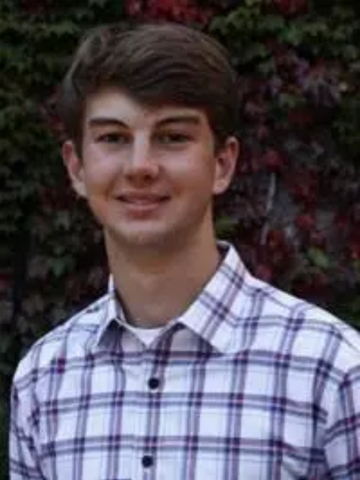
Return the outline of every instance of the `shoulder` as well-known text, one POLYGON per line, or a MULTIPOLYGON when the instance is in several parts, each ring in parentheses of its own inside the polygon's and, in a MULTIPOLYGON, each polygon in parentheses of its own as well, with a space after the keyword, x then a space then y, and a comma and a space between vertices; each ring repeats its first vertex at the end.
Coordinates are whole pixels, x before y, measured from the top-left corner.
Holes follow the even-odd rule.
POLYGON ((65 361, 75 358, 80 358, 84 356, 91 344, 95 339, 97 332, 106 312, 106 307, 109 300, 108 295, 105 295, 100 298, 45 335, 35 342, 19 363, 14 376, 13 384, 19 388, 24 387, 38 379, 45 373, 49 371, 58 360, 65 361))
POLYGON ((360 334, 348 324, 322 308, 278 289, 250 275, 247 282, 248 288, 252 290, 252 306, 248 308, 258 317, 259 330, 271 332, 274 342, 274 347, 293 355, 315 358, 325 361, 330 361, 335 368, 346 364, 347 368, 358 367, 360 363, 360 334))

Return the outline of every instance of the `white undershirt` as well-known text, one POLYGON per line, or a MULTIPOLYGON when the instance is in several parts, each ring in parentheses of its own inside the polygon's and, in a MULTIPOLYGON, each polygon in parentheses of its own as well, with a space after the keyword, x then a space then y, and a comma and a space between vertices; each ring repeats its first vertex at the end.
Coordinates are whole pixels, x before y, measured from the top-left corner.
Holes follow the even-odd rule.
POLYGON ((134 326, 127 324, 127 328, 148 347, 153 341, 153 340, 159 336, 163 329, 163 327, 149 328, 134 327, 134 326))

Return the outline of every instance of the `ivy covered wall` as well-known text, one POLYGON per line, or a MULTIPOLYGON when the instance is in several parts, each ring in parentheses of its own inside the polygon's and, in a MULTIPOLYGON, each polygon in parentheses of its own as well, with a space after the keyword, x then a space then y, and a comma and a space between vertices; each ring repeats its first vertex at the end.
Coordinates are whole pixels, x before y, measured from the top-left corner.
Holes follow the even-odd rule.
POLYGON ((2 77, 0 92, 0 397, 7 398, 9 381, 20 356, 33 341, 103 290, 106 283, 106 265, 99 228, 93 222, 84 205, 75 198, 68 185, 59 153, 62 132, 53 107, 57 87, 80 35, 91 26, 112 21, 165 19, 194 25, 211 33, 228 47, 239 74, 239 91, 242 102, 241 156, 236 177, 231 190, 216 207, 218 233, 236 244, 249 267, 258 275, 287 290, 322 304, 347 320, 360 326, 360 74, 360 9, 358 1, 264 0, 177 0, 82 0, 75 2, 67 0, 2 0, 0 7, 0 57, 2 77))

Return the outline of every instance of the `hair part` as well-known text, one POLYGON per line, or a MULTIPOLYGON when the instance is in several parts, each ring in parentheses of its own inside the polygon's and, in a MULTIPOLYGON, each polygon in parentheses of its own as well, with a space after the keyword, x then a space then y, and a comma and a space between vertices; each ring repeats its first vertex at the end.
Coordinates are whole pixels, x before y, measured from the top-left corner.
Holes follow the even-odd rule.
POLYGON ((182 25, 169 23, 151 23, 126 28, 121 24, 112 24, 99 27, 90 31, 81 41, 60 89, 59 104, 59 114, 67 134, 81 152, 84 115, 87 98, 104 88, 114 87, 126 93, 141 104, 151 107, 163 105, 177 105, 202 109, 208 117, 209 123, 214 133, 216 143, 221 145, 229 136, 237 134, 239 126, 239 113, 236 74, 230 64, 226 50, 211 37, 199 31, 182 25))

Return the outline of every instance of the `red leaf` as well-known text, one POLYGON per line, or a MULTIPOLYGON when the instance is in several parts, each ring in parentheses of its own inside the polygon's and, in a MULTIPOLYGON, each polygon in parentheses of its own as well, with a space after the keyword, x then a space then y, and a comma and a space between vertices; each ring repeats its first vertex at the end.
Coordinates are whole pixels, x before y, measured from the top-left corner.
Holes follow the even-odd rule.
POLYGON ((12 281, 11 276, 4 273, 0 275, 0 292, 8 292, 12 281))
POLYGON ((262 159, 263 162, 268 169, 269 170, 273 172, 277 172, 281 170, 284 164, 284 158, 280 153, 280 152, 274 149, 268 149, 263 156, 262 159))
POLYGON ((269 231, 266 238, 266 246, 271 250, 275 250, 281 248, 285 245, 286 241, 283 231, 275 229, 271 229, 273 230, 269 230, 269 231))
POLYGON ((319 247, 324 248, 326 243, 325 237, 324 236, 321 232, 317 231, 311 231, 310 234, 310 238, 309 240, 311 245, 315 247, 319 247))
POLYGON ((195 0, 179 0, 175 2, 172 0, 150 0, 144 4, 137 0, 127 0, 126 5, 126 9, 129 15, 144 20, 164 20, 188 23, 189 22, 198 22, 203 25, 206 25, 215 13, 214 9, 210 7, 208 8, 197 6, 195 0))
POLYGON ((302 128, 310 126, 313 122, 313 117, 310 112, 305 109, 301 108, 297 108, 289 111, 288 117, 290 123, 297 127, 302 128))
POLYGON ((289 16, 298 14, 304 12, 307 5, 307 1, 305 0, 273 0, 273 3, 280 12, 284 15, 289 16))
POLYGON ((295 222, 298 228, 304 232, 309 232, 315 228, 316 222, 316 221, 313 215, 306 213, 305 214, 301 214, 297 216, 295 222))
POLYGON ((350 258, 355 261, 360 260, 360 243, 354 243, 350 246, 349 251, 350 249, 350 258))
POLYGON ((254 271, 254 275, 264 281, 269 282, 271 281, 273 277, 273 273, 272 269, 268 266, 263 264, 259 264, 255 267, 254 271))

